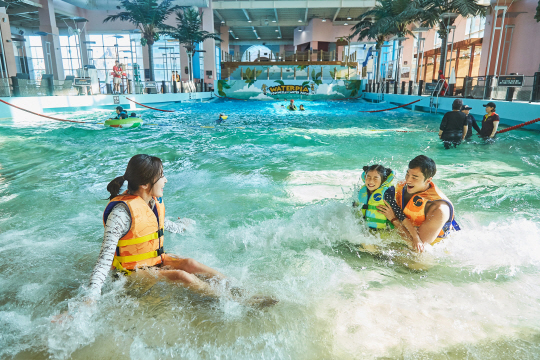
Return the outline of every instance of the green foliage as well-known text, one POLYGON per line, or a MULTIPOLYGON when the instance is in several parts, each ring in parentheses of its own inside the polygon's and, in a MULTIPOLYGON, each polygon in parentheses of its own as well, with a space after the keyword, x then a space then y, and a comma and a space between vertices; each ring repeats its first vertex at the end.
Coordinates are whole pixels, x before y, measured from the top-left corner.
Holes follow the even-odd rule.
POLYGON ((540 0, 536 9, 536 15, 535 13, 534 20, 535 18, 537 22, 540 22, 540 0))
POLYGON ((350 97, 354 97, 357 96, 360 90, 361 84, 361 80, 347 80, 346 79, 345 84, 347 90, 351 90, 350 97))
POLYGON ((412 22, 417 21, 420 13, 417 8, 415 1, 407 0, 379 0, 376 6, 364 13, 357 19, 358 23, 352 27, 353 32, 348 37, 350 41, 356 36, 376 40, 377 44, 376 47, 377 51, 388 37, 395 36, 402 37, 411 33, 408 27, 412 22))
POLYGON ((299 70, 303 70, 309 66, 307 65, 300 65, 296 68, 299 70))
POLYGON ((273 82, 280 84, 278 85, 284 86, 284 82, 281 80, 277 80, 273 82))
POLYGON ((118 20, 132 23, 135 27, 141 31, 141 45, 144 46, 148 45, 148 52, 150 64, 150 78, 154 81, 153 62, 153 51, 152 46, 154 42, 159 40, 161 34, 165 32, 170 27, 164 23, 168 16, 181 7, 177 6, 171 6, 173 0, 163 0, 159 4, 157 0, 120 0, 121 6, 126 10, 114 15, 109 15, 102 21, 105 23, 118 20))
POLYGON ((208 39, 221 40, 218 33, 211 33, 207 31, 201 30, 202 24, 202 18, 198 11, 191 7, 185 7, 180 7, 176 12, 176 20, 177 24, 176 28, 171 27, 164 33, 178 41, 185 47, 188 52, 194 52, 196 48, 196 44, 208 39))
POLYGON ((218 80, 218 94, 221 96, 225 97, 226 96, 226 92, 225 94, 224 89, 229 89, 235 84, 233 83, 230 85, 229 86, 228 80, 218 80))
POLYGON ((244 73, 243 76, 245 80, 245 84, 246 82, 248 84, 248 88, 256 81, 255 78, 260 76, 262 74, 262 70, 256 70, 255 67, 252 71, 250 68, 247 68, 244 73))
POLYGON ((120 4, 125 10, 115 15, 109 15, 102 21, 105 23, 118 20, 132 23, 137 29, 141 30, 141 46, 153 45, 155 41, 159 40, 160 35, 169 28, 165 23, 166 18, 181 7, 177 6, 171 6, 173 0, 164 0, 160 2, 156 0, 120 0, 120 4))
POLYGON ((309 85, 310 81, 304 81, 301 86, 304 87, 309 85))
POLYGON ((315 73, 315 69, 313 69, 311 73, 311 78, 314 83, 318 85, 322 84, 322 81, 320 79, 322 75, 322 72, 315 73))

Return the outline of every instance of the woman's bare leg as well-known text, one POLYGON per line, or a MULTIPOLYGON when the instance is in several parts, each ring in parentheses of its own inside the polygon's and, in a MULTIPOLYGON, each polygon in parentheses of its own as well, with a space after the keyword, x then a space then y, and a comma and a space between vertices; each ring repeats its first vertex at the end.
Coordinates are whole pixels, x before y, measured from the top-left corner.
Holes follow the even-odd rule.
POLYGON ((140 269, 132 274, 140 278, 152 279, 155 281, 156 278, 162 277, 174 282, 180 283, 185 287, 190 289, 192 291, 206 295, 217 296, 216 292, 211 287, 208 283, 200 279, 196 276, 185 271, 181 270, 154 269, 146 270, 140 269))
POLYGON ((208 278, 213 278, 224 279, 227 277, 216 270, 209 267, 190 258, 180 258, 175 255, 163 254, 163 265, 171 269, 180 270, 190 274, 201 275, 208 278))

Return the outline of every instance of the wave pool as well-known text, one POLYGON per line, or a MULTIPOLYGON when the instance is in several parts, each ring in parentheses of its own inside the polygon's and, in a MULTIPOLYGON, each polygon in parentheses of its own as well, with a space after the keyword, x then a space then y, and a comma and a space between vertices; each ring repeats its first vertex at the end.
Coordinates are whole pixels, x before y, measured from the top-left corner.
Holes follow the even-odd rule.
POLYGON ((90 122, 86 124, 66 124, 22 116, 0 120, 0 359, 325 359, 530 359, 540 357, 540 171, 540 133, 520 129, 503 134, 491 145, 477 140, 446 151, 435 136, 442 116, 399 110, 365 115, 360 110, 391 107, 360 102, 306 102, 307 112, 288 112, 277 102, 219 102, 159 105, 176 113, 136 110, 149 125, 129 130, 106 128, 99 124, 112 113, 100 110, 57 115, 90 122), (165 234, 165 248, 168 252, 196 259, 231 277, 233 283, 252 294, 269 294, 281 300, 276 306, 260 310, 240 304, 225 295, 217 299, 203 297, 166 282, 141 283, 109 276, 101 298, 92 308, 80 304, 103 238, 102 213, 107 202, 106 184, 124 172, 128 159, 139 152, 161 157, 168 180, 164 197, 168 219, 187 217, 198 221, 194 229, 184 235, 165 234), (364 165, 381 163, 394 169, 402 180, 409 160, 421 153, 435 159, 438 170, 434 181, 454 203, 462 230, 418 256, 392 246, 366 230, 349 206, 364 165), (377 244, 381 250, 375 256, 358 250, 361 243, 377 244), (229 115, 226 126, 212 127, 220 112, 229 115), (55 316, 69 309, 72 319, 52 323, 55 316))

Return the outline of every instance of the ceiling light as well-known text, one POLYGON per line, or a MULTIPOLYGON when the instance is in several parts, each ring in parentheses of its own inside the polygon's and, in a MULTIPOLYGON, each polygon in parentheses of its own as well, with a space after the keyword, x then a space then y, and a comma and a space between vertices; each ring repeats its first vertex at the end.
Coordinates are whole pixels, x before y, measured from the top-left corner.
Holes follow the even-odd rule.
POLYGON ((230 30, 228 31, 232 33, 232 30, 230 30))
POLYGON ((252 21, 253 20, 248 20, 248 23, 251 23, 252 21))
POLYGON ((272 20, 273 24, 274 23, 278 22, 276 20, 272 20))
POLYGON ((222 19, 221 24, 225 24, 225 21, 223 20, 222 19))
POLYGON ((281 39, 281 36, 276 37, 279 39, 281 39))
POLYGON ((253 28, 253 32, 256 32, 255 28, 254 30, 253 28))
POLYGON ((257 39, 260 39, 260 37, 257 37, 257 39))
POLYGON ((234 38, 238 40, 239 38, 238 37, 234 38))
POLYGON ((349 15, 347 18, 347 20, 351 20, 352 19, 349 15))
POLYGON ((279 32, 278 28, 277 30, 276 28, 275 32, 279 32))
POLYGON ((324 18, 323 17, 322 22, 326 22, 326 19, 324 18))
POLYGON ((298 22, 301 23, 303 21, 299 19, 298 22))
POLYGON ((349 25, 347 24, 349 23, 344 23, 345 26, 349 25))
POLYGON ((302 29, 298 29, 298 31, 302 32, 303 30, 302 29))

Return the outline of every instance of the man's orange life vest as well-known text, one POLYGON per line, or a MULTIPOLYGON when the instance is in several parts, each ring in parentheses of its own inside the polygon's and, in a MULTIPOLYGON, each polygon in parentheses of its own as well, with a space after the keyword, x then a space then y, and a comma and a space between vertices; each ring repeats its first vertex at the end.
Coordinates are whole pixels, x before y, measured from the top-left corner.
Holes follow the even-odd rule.
POLYGON ((125 193, 112 199, 107 206, 104 212, 103 220, 105 224, 110 213, 114 207, 120 202, 126 204, 129 210, 131 219, 131 227, 127 234, 121 238, 118 242, 113 262, 113 267, 121 271, 132 270, 140 267, 157 265, 162 263, 163 245, 163 236, 165 213, 165 208, 161 198, 154 198, 155 202, 154 209, 150 209, 148 205, 140 196, 125 193))
POLYGON ((396 191, 396 202, 403 210, 404 215, 409 219, 414 226, 419 227, 425 220, 425 208, 428 201, 441 200, 445 201, 450 208, 450 218, 444 225, 436 239, 431 245, 435 244, 447 236, 450 230, 460 230, 459 226, 454 219, 454 209, 453 205, 443 193, 438 188, 433 182, 430 182, 427 190, 420 193, 414 194, 407 204, 402 203, 404 196, 406 182, 402 181, 397 184, 396 191))

